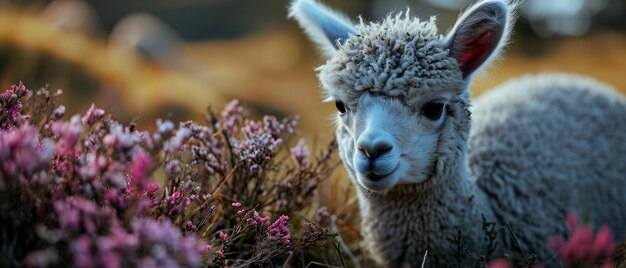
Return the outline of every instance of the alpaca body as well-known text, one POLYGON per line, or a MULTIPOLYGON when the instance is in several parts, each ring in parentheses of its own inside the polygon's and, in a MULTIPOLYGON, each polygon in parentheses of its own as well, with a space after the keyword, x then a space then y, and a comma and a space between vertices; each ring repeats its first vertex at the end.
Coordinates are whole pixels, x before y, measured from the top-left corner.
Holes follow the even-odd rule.
POLYGON ((365 246, 372 258, 380 265, 387 267, 419 267, 427 250, 426 267, 464 267, 473 265, 464 254, 459 238, 469 247, 470 251, 479 254, 484 254, 486 246, 483 240, 484 234, 481 228, 483 216, 487 219, 492 219, 493 215, 489 210, 482 193, 469 180, 465 180, 463 185, 433 185, 427 189, 417 189, 409 185, 401 185, 384 196, 363 196, 366 191, 362 189, 358 191, 361 208, 361 231, 365 246), (406 193, 420 191, 424 194, 414 196, 406 193))
MULTIPOLYGON (((626 186, 626 99, 608 86, 583 77, 559 74, 544 74, 529 76, 506 83, 480 97, 473 106, 469 153, 471 175, 477 178, 477 185, 488 198, 497 223, 511 225, 525 252, 535 252, 544 261, 550 259, 549 240, 552 235, 566 236, 567 229, 563 222, 567 214, 573 211, 588 218, 594 226, 607 225, 613 229, 616 240, 622 240, 626 234, 626 196, 624 192, 626 186)), ((509 237, 501 242, 506 248, 515 249, 514 242, 509 237)))
POLYGON ((362 215, 362 230, 366 247, 377 262, 389 267, 421 265, 424 252, 428 250, 427 267, 457 266, 462 267, 473 265, 463 248, 459 248, 459 237, 476 258, 489 252, 482 220, 495 223, 499 230, 496 237, 497 247, 490 257, 507 254, 518 260, 522 257, 506 224, 510 225, 525 253, 537 255, 539 262, 555 265, 555 256, 549 248, 549 240, 554 235, 565 236, 567 229, 563 220, 572 210, 587 216, 594 226, 607 225, 614 231, 616 239, 621 240, 626 234, 623 228, 626 224, 626 209, 622 206, 610 204, 626 204, 626 195, 622 194, 626 186, 626 145, 623 141, 626 131, 626 100, 607 86, 582 77, 559 74, 543 74, 510 81, 486 93, 477 100, 472 110, 472 126, 469 138, 469 166, 459 162, 453 174, 442 176, 426 185, 398 185, 383 196, 367 194, 367 190, 357 184, 362 215), (470 176, 463 174, 470 169, 470 176))
POLYGON ((506 254, 518 260, 522 258, 509 226, 524 252, 537 254, 540 262, 551 264, 555 261, 549 249, 550 236, 566 234, 565 220, 567 212, 576 211, 596 224, 608 224, 622 239, 626 222, 626 195, 622 194, 626 186, 626 100, 606 86, 585 78, 563 75, 544 75, 525 78, 507 83, 481 97, 472 108, 468 86, 476 72, 498 54, 508 37, 514 16, 514 5, 504 0, 481 0, 466 11, 446 37, 438 33, 434 18, 424 21, 409 17, 408 13, 392 15, 379 22, 353 24, 342 16, 314 0, 293 0, 291 13, 326 54, 328 60, 317 69, 326 101, 334 101, 338 110, 336 132, 340 157, 357 190, 362 218, 361 232, 368 252, 379 264, 388 267, 419 266, 428 250, 427 267, 472 266, 480 256, 493 257, 506 254), (495 224, 492 246, 486 238, 485 223, 495 224))

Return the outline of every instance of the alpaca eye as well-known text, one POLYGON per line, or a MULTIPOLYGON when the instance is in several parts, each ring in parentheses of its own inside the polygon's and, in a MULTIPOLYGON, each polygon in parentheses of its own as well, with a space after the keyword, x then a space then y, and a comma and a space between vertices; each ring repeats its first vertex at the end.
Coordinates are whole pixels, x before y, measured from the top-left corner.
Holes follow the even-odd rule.
POLYGON ((340 115, 344 115, 346 113, 347 109, 342 101, 338 100, 335 101, 335 102, 337 110, 339 111, 340 115))
POLYGON ((433 101, 427 103, 422 107, 421 112, 424 116, 431 120, 436 121, 440 119, 443 113, 443 110, 445 106, 445 104, 441 102, 437 102, 433 101))

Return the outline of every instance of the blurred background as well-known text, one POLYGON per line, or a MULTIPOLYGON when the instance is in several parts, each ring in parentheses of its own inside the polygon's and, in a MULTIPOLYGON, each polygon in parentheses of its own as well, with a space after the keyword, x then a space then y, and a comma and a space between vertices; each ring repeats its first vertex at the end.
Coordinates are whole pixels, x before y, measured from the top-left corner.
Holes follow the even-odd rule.
MULTIPOLYGON (((69 114, 83 113, 93 101, 124 123, 136 119, 141 128, 154 128, 154 119, 158 117, 180 120, 200 118, 209 105, 219 111, 227 100, 237 97, 260 114, 268 113, 280 116, 299 114, 301 118, 300 135, 329 141, 332 137, 329 116, 334 110, 333 104, 321 104, 314 68, 324 62, 294 22, 286 19, 288 0, 119 0, 99 1, 95 0, 15 1, 0 0, 0 85, 5 88, 21 79, 32 89, 47 85, 52 89, 63 88, 69 114)), ((544 71, 563 71, 588 75, 626 90, 626 0, 526 0, 519 11, 520 15, 511 44, 501 60, 476 80, 472 86, 474 96, 512 77, 544 71)), ((442 34, 451 27, 462 9, 470 5, 470 0, 326 0, 329 5, 345 12, 352 18, 362 15, 366 20, 377 20, 392 11, 402 11, 411 6, 411 14, 426 18, 436 14, 442 34)))

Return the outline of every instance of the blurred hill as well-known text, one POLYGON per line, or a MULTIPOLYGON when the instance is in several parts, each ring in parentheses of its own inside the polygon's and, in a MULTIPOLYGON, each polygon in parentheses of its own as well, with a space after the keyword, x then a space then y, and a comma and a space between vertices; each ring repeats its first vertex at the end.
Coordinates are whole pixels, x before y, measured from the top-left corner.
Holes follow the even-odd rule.
MULTIPOLYGON (((122 20, 109 41, 98 35, 98 23, 89 24, 89 31, 68 27, 67 19, 58 24, 49 10, 43 13, 35 9, 25 11, 15 7, 4 7, 0 12, 0 80, 4 88, 18 80, 29 81, 31 88, 48 84, 54 88, 64 88, 70 105, 69 113, 83 112, 91 102, 96 102, 123 120, 140 119, 140 125, 152 126, 155 117, 171 117, 177 120, 199 118, 209 105, 220 108, 228 98, 240 98, 261 113, 269 113, 281 116, 300 114, 302 133, 308 137, 321 136, 329 140, 332 136, 329 117, 335 112, 332 104, 322 104, 314 69, 324 61, 293 23, 285 26, 270 27, 268 23, 262 23, 270 29, 253 33, 230 39, 188 42, 176 36, 179 30, 148 14, 122 20)), ((626 38, 623 33, 607 30, 599 30, 583 37, 553 37, 548 39, 529 34, 522 25, 513 38, 512 44, 501 60, 479 77, 471 88, 476 95, 508 79, 530 73, 549 71, 571 72, 591 76, 625 90, 626 80, 623 76, 626 65, 626 38)), ((101 16, 119 9, 120 2, 113 1, 107 8, 102 3, 92 4, 101 16)), ((173 13, 184 14, 186 9, 194 6, 191 1, 187 7, 184 2, 166 5, 173 13)), ((266 15, 278 21, 285 21, 284 10, 280 9, 276 14, 270 12, 266 15)), ((233 8, 232 3, 206 3, 207 7, 220 4, 233 8)), ((156 11, 165 7, 154 4, 156 11)), ((259 7, 259 12, 265 12, 266 7, 259 7)), ((85 25, 89 23, 74 23, 69 25, 85 25)), ((132 4, 123 10, 131 9, 136 5, 132 4)), ((247 20, 240 23, 255 24, 247 20)), ((87 9, 86 15, 95 12, 87 9)), ((74 6, 71 11, 77 12, 74 6)))

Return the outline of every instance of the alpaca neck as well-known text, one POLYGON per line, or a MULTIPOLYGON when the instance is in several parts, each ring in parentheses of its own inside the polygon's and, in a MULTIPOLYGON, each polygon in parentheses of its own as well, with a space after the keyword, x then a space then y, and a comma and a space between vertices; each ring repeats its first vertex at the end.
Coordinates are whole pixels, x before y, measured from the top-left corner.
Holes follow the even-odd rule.
POLYGON ((476 186, 473 180, 469 178, 469 168, 466 156, 451 164, 447 169, 422 184, 398 185, 385 194, 368 193, 363 189, 359 189, 359 197, 362 215, 362 224, 364 239, 370 251, 379 262, 394 266, 401 264, 417 265, 415 256, 422 256, 427 249, 430 254, 453 254, 452 250, 457 246, 452 241, 460 236, 471 245, 477 245, 481 244, 482 233, 480 228, 467 228, 482 223, 482 215, 486 218, 492 218, 483 193, 476 186), (380 256, 376 256, 376 252, 380 252, 380 256))

